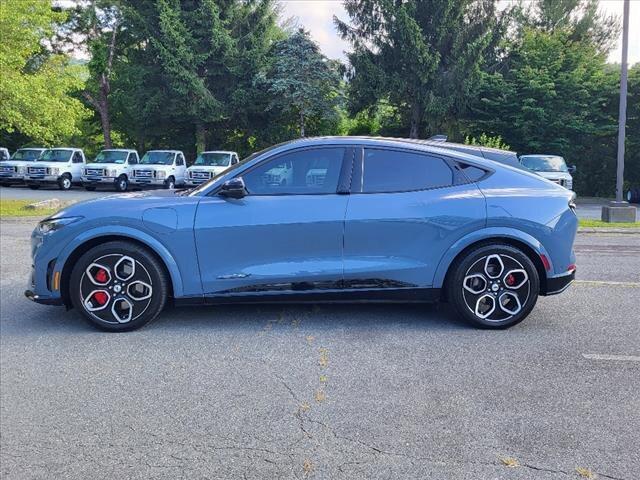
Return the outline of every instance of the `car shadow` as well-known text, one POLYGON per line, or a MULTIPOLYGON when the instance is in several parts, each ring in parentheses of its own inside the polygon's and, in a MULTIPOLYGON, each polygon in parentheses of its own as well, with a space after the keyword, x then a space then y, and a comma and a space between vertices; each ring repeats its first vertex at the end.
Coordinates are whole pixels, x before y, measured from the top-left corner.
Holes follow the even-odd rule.
MULTIPOLYGON (((345 328, 355 331, 362 330, 419 330, 446 331, 467 330, 472 328, 455 314, 448 304, 263 304, 259 305, 231 305, 188 307, 167 307, 158 318, 143 328, 141 332, 190 332, 198 330, 210 332, 220 331, 231 332, 256 331, 281 328, 305 329, 318 331, 345 328)), ((7 336, 38 335, 56 335, 72 333, 104 334, 91 325, 75 310, 66 311, 63 307, 54 308, 29 303, 19 318, 2 318, 2 333, 7 336)))

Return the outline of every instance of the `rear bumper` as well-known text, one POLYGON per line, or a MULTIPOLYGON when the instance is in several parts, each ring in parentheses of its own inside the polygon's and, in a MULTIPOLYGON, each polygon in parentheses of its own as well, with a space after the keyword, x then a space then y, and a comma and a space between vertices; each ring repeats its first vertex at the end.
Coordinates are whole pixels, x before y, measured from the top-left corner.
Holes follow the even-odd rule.
POLYGON ((575 279, 576 270, 574 269, 573 271, 567 274, 563 275, 557 277, 547 278, 546 285, 547 285, 546 292, 542 295, 553 295, 561 293, 568 288, 575 279))

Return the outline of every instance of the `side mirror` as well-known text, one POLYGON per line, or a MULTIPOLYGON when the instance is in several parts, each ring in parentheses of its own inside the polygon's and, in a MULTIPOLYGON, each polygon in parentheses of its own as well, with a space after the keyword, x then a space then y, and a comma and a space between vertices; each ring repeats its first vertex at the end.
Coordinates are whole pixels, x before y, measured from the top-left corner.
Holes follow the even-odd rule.
POLYGON ((229 180, 223 183, 219 192, 220 196, 238 199, 245 197, 247 194, 244 181, 241 177, 237 177, 229 180))
POLYGON ((573 166, 568 167, 568 172, 572 174, 576 172, 577 171, 577 167, 575 165, 571 165, 573 166))

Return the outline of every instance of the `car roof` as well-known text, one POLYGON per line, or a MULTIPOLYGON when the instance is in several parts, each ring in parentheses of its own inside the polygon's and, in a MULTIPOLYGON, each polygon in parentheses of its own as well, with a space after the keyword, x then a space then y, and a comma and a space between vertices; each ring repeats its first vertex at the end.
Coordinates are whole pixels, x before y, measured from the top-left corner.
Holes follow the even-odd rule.
POLYGON ((217 150, 209 150, 205 151, 199 153, 201 154, 208 153, 217 153, 232 154, 236 154, 236 152, 235 151, 217 150))
POLYGON ((534 154, 529 154, 521 155, 520 158, 525 157, 530 157, 534 156, 537 157, 555 157, 564 158, 560 155, 556 154, 536 153, 534 154))
POLYGON ((157 150, 148 150, 144 153, 155 152, 162 152, 179 153, 183 153, 182 151, 178 150, 159 149, 155 149, 157 150))
POLYGON ((42 147, 21 147, 16 150, 45 150, 48 148, 42 147))
POLYGON ((115 151, 132 152, 138 152, 134 149, 129 149, 115 148, 112 148, 108 149, 104 149, 100 151, 115 151))

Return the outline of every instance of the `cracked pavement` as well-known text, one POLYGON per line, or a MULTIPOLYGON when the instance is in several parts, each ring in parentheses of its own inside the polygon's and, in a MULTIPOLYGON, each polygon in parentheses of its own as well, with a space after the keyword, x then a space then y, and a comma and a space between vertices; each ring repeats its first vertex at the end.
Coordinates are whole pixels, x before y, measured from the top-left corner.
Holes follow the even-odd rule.
POLYGON ((640 477, 640 361, 590 360, 582 354, 640 356, 640 331, 638 327, 640 235, 578 235, 578 282, 561 296, 542 298, 529 318, 509 331, 476 331, 457 320, 447 306, 393 305, 348 305, 236 306, 170 309, 144 330, 123 334, 97 332, 72 311, 29 303, 22 294, 29 270, 28 237, 34 221, 0 221, 0 476, 4 479, 86 478, 357 479, 366 478, 441 479, 579 479, 577 467, 588 469, 599 478, 632 480, 640 477), (508 467, 500 460, 509 457, 517 460, 517 467, 508 467))

